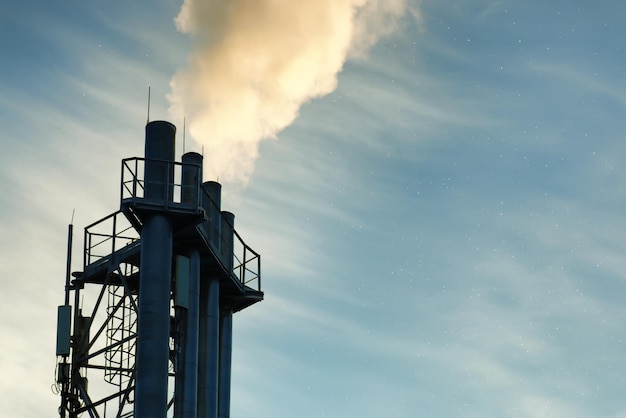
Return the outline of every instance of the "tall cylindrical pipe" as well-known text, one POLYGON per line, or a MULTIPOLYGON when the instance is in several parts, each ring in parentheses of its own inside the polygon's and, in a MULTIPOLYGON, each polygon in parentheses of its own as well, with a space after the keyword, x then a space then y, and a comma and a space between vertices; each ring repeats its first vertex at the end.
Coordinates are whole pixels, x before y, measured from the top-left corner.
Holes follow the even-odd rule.
POLYGON ((202 179, 202 169, 203 157, 201 154, 194 152, 189 152, 182 155, 182 178, 181 203, 188 205, 200 206, 199 198, 200 186, 202 179))
POLYGON ((219 351, 220 291, 219 278, 214 277, 202 277, 200 285, 200 315, 198 375, 198 418, 216 418, 218 405, 218 389, 219 351))
MULTIPOLYGON (((157 212, 148 216, 144 223, 141 233, 141 247, 138 330, 136 362, 135 417, 166 418, 167 410, 170 321, 170 300, 173 238, 172 227, 166 214, 157 212)), ((173 167, 175 144, 175 127, 168 122, 156 121, 146 125, 146 138, 145 151, 146 163, 144 177, 146 185, 144 198, 171 199, 170 184, 173 177, 173 167)))
POLYGON ((177 128, 172 124, 165 121, 153 121, 146 125, 145 159, 144 176, 145 185, 144 198, 160 202, 168 202, 172 200, 172 191, 174 176, 175 134, 177 128))
POLYGON ((175 418, 197 418, 198 375, 199 327, 200 253, 195 249, 190 252, 189 259, 189 276, 188 305, 184 313, 184 325, 182 353, 182 361, 176 374, 176 386, 175 418))
POLYGON ((170 312, 169 307, 172 264, 172 229, 166 215, 153 215, 144 224, 141 236, 140 282, 139 297, 138 329, 136 365, 135 416, 142 417, 166 418, 167 409, 167 389, 168 379, 170 312))
POLYGON ((220 352, 219 375, 218 418, 230 418, 230 399, 231 377, 232 351, 232 346, 233 328, 232 317, 233 313, 231 309, 225 309, 221 311, 220 320, 220 352))
MULTIPOLYGON (((219 340, 220 304, 220 289, 219 278, 210 273, 201 277, 200 288, 199 346, 198 399, 198 418, 216 418, 218 405, 219 340)), ((221 203, 221 185, 216 182, 210 181, 202 184, 202 206, 206 214, 206 220, 200 226, 210 245, 217 254, 219 253, 219 238, 221 227, 220 207, 221 203)))
MULTIPOLYGON (((193 248, 189 254, 189 299, 184 332, 183 363, 180 372, 183 376, 178 380, 182 382, 181 388, 177 388, 177 404, 179 408, 177 417, 184 418, 197 418, 198 385, 200 308, 200 275, 201 269, 200 254, 197 248, 193 248)), ((182 178, 181 203, 198 207, 200 203, 200 188, 202 180, 202 171, 203 155, 193 152, 189 152, 182 155, 182 178)))

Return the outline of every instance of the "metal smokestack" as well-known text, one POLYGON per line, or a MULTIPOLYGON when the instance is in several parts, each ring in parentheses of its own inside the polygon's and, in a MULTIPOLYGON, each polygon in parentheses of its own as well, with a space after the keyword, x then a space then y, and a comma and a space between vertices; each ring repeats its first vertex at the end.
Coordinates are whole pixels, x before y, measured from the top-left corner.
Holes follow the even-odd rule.
MULTIPOLYGON (((220 321, 220 283, 219 278, 212 270, 201 277, 200 292, 199 372, 198 393, 198 416, 204 418, 217 418, 218 408, 219 374, 219 343, 220 321)), ((221 226, 220 206, 221 202, 221 185, 216 182, 210 181, 202 184, 203 194, 202 205, 208 218, 201 226, 202 230, 207 234, 209 245, 215 254, 219 254, 219 249, 221 226)))
POLYGON ((203 157, 201 154, 194 152, 189 152, 182 155, 182 180, 181 201, 183 204, 194 205, 198 206, 200 201, 199 191, 202 180, 202 171, 203 157))
MULTIPOLYGON (((187 306, 179 310, 180 321, 183 331, 180 353, 179 369, 176 374, 175 392, 176 398, 174 415, 179 418, 196 418, 197 414, 199 347, 200 273, 201 269, 200 253, 196 245, 187 250, 188 264, 188 283, 187 306)), ((202 168, 203 158, 201 154, 193 152, 182 155, 182 180, 181 201, 182 205, 193 205, 198 206, 200 201, 200 187, 202 179, 202 168)))
POLYGON ((176 127, 171 123, 164 121, 153 121, 146 125, 145 158, 145 168, 144 172, 145 190, 144 198, 152 200, 172 200, 171 194, 174 175, 175 139, 176 127))
MULTIPOLYGON (((172 270, 172 227, 166 213, 153 212, 149 214, 144 222, 141 233, 141 249, 138 330, 136 365, 135 416, 165 418, 167 413, 167 398, 169 355, 171 274, 172 270)), ((145 159, 145 199, 166 202, 171 199, 175 143, 175 126, 168 122, 154 121, 146 125, 145 159)))

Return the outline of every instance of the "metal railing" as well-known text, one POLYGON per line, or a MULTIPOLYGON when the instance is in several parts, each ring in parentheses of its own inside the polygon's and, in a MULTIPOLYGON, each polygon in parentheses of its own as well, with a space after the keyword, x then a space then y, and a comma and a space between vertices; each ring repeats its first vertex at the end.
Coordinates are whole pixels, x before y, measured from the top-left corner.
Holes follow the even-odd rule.
POLYGON ((200 230, 205 232, 209 241, 213 248, 217 253, 226 269, 232 271, 232 273, 240 283, 244 285, 259 291, 261 290, 261 272, 260 255, 256 252, 248 245, 244 241, 234 228, 228 217, 223 214, 218 206, 206 190, 202 187, 203 198, 208 219, 200 226, 200 230))
POLYGON ((93 223, 85 228, 84 243, 84 268, 139 240, 139 234, 124 215, 122 211, 117 211, 93 223))
POLYGON ((200 200, 200 188, 197 178, 200 174, 202 168, 196 164, 133 157, 122 160, 121 175, 121 188, 120 193, 122 204, 127 203, 135 205, 149 205, 156 206, 165 210, 176 209, 197 212, 200 200), (153 170, 156 178, 146 182, 145 175, 146 169, 153 170), (195 181, 184 184, 183 179, 189 177, 195 177, 195 181))
POLYGON ((233 272, 240 282, 245 285, 259 291, 261 290, 261 272, 260 255, 246 244, 236 231, 233 232, 235 237, 233 255, 234 263, 233 272))
POLYGON ((209 202, 206 208, 205 232, 225 267, 230 270, 241 284, 260 291, 260 255, 247 245, 233 227, 207 192, 199 184, 198 178, 201 172, 201 166, 196 164, 157 160, 134 157, 122 160, 121 185, 121 202, 135 206, 151 206, 161 210, 179 210, 197 213, 200 209, 201 201, 209 202), (154 175, 164 181, 153 181, 146 183, 145 175, 147 164, 154 175), (222 225, 220 229, 216 229, 216 224, 222 225), (228 232, 232 230, 232 237, 228 232), (228 250, 232 246, 232 253, 228 250))

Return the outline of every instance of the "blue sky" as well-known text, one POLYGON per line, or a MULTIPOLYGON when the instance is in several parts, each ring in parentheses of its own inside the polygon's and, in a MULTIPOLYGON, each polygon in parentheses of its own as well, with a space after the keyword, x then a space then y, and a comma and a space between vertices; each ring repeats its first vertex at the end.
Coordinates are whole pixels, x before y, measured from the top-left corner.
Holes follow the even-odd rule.
MULTIPOLYGON (((624 142, 626 98, 623 3, 616 1, 422 1, 420 23, 406 16, 393 34, 379 41, 366 56, 347 61, 334 92, 305 104, 294 122, 271 140, 261 142, 255 168, 246 185, 224 183, 222 207, 235 213, 238 232, 262 257, 265 301, 235 315, 232 416, 282 417, 626 417, 626 330, 626 247, 624 142)), ((75 1, 30 4, 9 0, 0 5, 0 121, 2 128, 0 163, 1 285, 0 329, 3 335, 1 390, 5 414, 15 417, 54 416, 60 399, 53 395, 56 306, 63 302, 66 227, 75 208, 75 270, 79 268, 83 227, 118 209, 120 159, 142 155, 148 85, 152 88, 151 119, 168 119, 169 80, 186 62, 192 42, 173 25, 181 2, 157 0, 148 3, 75 1)))

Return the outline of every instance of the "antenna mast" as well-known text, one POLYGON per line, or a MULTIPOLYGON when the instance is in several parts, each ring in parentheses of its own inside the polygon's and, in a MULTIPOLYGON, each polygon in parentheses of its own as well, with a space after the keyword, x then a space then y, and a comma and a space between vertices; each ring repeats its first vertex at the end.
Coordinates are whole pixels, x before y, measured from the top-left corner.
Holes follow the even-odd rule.
POLYGON ((72 214, 71 221, 68 227, 67 252, 66 271, 65 294, 65 300, 64 304, 69 306, 71 271, 72 248, 73 234, 73 224, 75 209, 73 209, 72 214))

